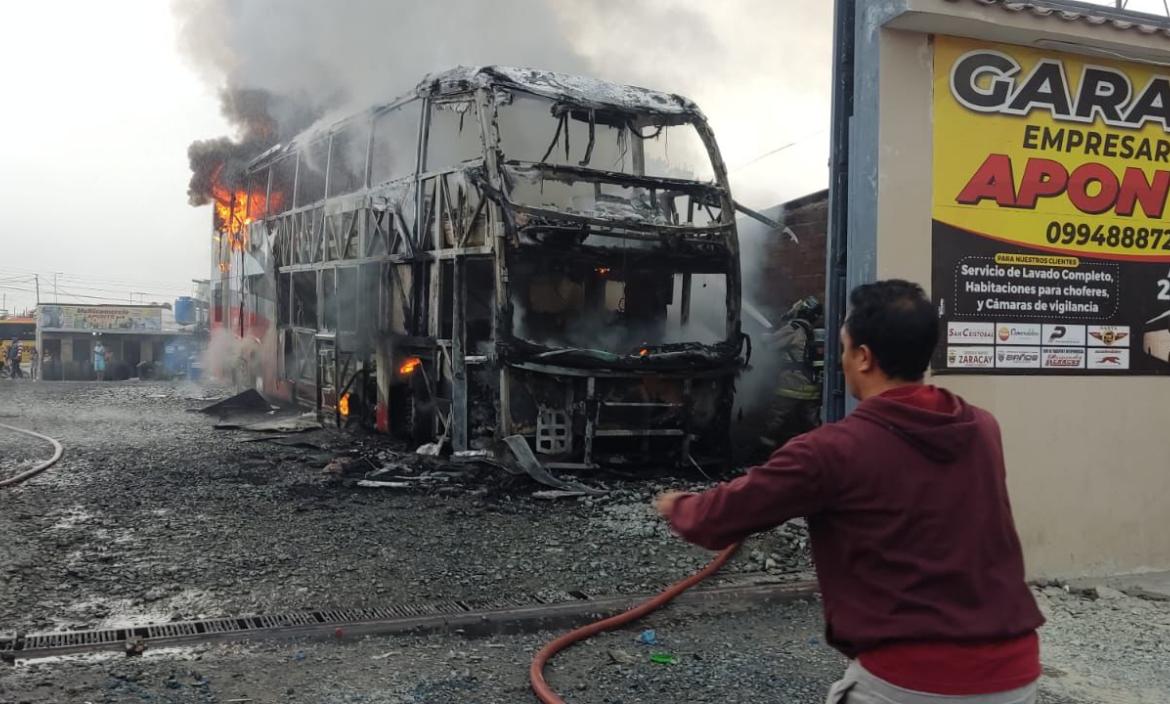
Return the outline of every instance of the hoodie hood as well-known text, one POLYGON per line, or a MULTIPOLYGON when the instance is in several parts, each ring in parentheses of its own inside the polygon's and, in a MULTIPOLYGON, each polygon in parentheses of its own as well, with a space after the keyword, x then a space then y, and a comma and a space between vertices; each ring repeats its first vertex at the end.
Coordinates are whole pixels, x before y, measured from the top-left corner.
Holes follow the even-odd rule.
POLYGON ((940 462, 952 462, 969 447, 977 432, 978 426, 973 409, 959 397, 944 389, 928 385, 915 385, 895 389, 864 401, 852 412, 855 417, 878 425, 897 435, 930 460, 940 462))

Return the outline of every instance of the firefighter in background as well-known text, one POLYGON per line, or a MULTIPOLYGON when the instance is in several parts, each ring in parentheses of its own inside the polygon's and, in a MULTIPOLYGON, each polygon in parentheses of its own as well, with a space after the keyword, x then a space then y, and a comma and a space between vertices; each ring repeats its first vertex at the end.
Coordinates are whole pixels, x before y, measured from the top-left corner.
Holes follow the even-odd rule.
POLYGON ((782 316, 780 329, 764 338, 765 348, 779 356, 780 362, 777 386, 764 432, 760 439, 764 451, 770 453, 792 438, 807 432, 821 424, 821 418, 823 357, 816 336, 817 326, 822 317, 823 307, 815 297, 810 296, 797 302, 782 316))

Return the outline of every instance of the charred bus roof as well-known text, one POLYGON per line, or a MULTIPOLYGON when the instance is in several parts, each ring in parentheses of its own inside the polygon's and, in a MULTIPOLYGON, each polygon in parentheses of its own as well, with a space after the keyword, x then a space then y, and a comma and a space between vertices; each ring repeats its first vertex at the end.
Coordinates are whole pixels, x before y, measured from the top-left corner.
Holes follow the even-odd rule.
POLYGON ((426 76, 416 88, 415 95, 429 97, 465 92, 482 87, 499 87, 523 91, 551 99, 565 101, 588 108, 667 116, 676 115, 683 121, 702 117, 702 113, 692 101, 682 96, 639 87, 609 82, 593 78, 542 70, 501 66, 461 67, 426 76))
POLYGON ((538 69, 492 65, 476 67, 459 66, 445 71, 426 75, 411 91, 390 101, 324 124, 319 123, 295 136, 289 142, 275 145, 252 159, 247 166, 250 170, 358 119, 362 119, 419 98, 437 98, 471 92, 479 88, 500 88, 519 91, 589 109, 636 114, 652 115, 665 124, 705 121, 705 116, 694 102, 684 96, 582 76, 538 69))

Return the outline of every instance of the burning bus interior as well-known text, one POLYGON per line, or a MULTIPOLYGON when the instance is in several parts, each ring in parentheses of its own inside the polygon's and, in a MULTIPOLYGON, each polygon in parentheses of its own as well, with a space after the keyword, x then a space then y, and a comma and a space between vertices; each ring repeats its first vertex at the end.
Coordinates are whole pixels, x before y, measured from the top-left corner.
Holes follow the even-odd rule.
POLYGON ((725 447, 735 381, 750 352, 740 331, 739 253, 724 167, 710 131, 697 107, 679 96, 528 69, 457 69, 425 79, 413 93, 387 105, 308 131, 236 167, 214 173, 216 274, 214 323, 234 338, 236 379, 344 421, 459 450, 489 446, 520 433, 549 466, 592 467, 639 457, 686 465, 718 457, 725 447))

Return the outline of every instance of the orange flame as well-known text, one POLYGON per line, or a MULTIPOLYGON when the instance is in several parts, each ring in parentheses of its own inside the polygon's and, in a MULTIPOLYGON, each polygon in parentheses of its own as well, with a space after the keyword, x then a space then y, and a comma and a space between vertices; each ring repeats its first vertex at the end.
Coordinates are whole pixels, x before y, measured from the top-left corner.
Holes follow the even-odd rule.
POLYGON ((401 375, 411 375, 422 363, 420 357, 408 357, 402 364, 398 370, 401 375))
POLYGON ((278 192, 271 194, 271 204, 264 193, 255 192, 251 193, 243 189, 229 187, 220 178, 224 166, 220 165, 213 174, 211 188, 215 213, 216 230, 226 238, 232 250, 243 250, 247 244, 248 230, 247 226, 257 217, 264 217, 268 215, 270 206, 274 209, 279 208, 282 201, 282 195, 278 192))
POLYGON ((345 393, 338 399, 338 411, 342 417, 348 417, 350 413, 350 393, 345 393))

